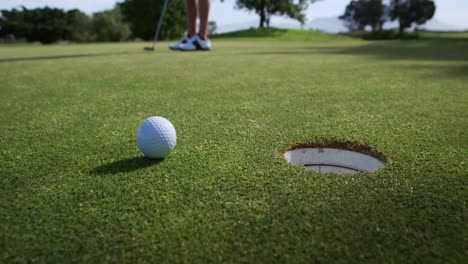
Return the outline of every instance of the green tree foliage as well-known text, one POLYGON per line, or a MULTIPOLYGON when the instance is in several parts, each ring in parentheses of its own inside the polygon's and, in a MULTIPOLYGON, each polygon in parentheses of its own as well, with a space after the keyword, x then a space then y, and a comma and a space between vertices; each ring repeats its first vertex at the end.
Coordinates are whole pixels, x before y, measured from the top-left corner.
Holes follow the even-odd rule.
POLYGON ((94 41, 95 37, 92 27, 92 18, 88 16, 80 11, 75 9, 67 12, 66 30, 67 32, 65 39, 78 42, 85 42, 94 41))
POLYGON ((0 10, 0 39, 3 38, 25 38, 25 30, 24 26, 17 22, 22 21, 22 14, 19 10, 14 9, 10 11, 6 10, 0 10), (17 32, 14 35, 13 32, 17 32))
POLYGON ((18 10, 14 9, 10 11, 6 10, 2 10, 2 19, 0 36, 6 36, 11 35, 17 38, 23 38, 29 41, 39 41, 43 43, 52 43, 66 38, 70 33, 67 27, 67 13, 60 9, 50 8, 49 7, 30 10, 23 7, 18 10))
POLYGON ((87 15, 76 9, 66 12, 60 9, 52 8, 45 8, 29 9, 22 7, 21 9, 1 10, 0 29, 0 38, 9 37, 16 39, 24 39, 28 41, 39 41, 43 43, 53 43, 61 40, 84 41, 90 41, 94 39, 91 29, 91 20, 87 15))
POLYGON ((364 30, 365 26, 370 26, 374 32, 382 30, 382 28, 386 20, 386 16, 385 12, 388 8, 388 6, 384 5, 382 0, 352 0, 345 9, 345 13, 339 18, 345 21, 346 25, 351 31, 356 30, 364 30))
POLYGON ((433 0, 392 0, 390 5, 391 13, 392 20, 399 20, 399 26, 400 34, 403 33, 405 28, 410 28, 414 23, 419 25, 423 24, 428 20, 432 18, 435 12, 436 8, 433 0))
POLYGON ((119 6, 117 6, 113 9, 93 14, 92 25, 93 31, 96 37, 96 41, 123 41, 128 39, 131 34, 129 25, 123 22, 123 18, 119 6))
MULTIPOLYGON (((147 40, 153 38, 155 30, 163 5, 164 0, 126 0, 119 4, 124 18, 130 25, 133 36, 147 40)), ((187 25, 185 11, 185 2, 182 0, 173 0, 167 10, 161 27, 161 31, 159 37, 162 39, 171 39, 180 37, 186 30, 187 25)))
POLYGON ((259 28, 269 27, 270 20, 271 16, 276 15, 283 16, 287 16, 298 21, 303 24, 306 18, 304 12, 307 7, 309 2, 314 2, 317 0, 236 0, 236 9, 246 9, 254 12, 259 15, 260 19, 259 28))
POLYGON ((129 25, 123 22, 123 17, 117 5, 114 9, 102 12, 96 13, 91 17, 78 10, 71 10, 66 12, 61 9, 46 8, 28 9, 24 7, 20 9, 5 10, 1 10, 0 23, 0 38, 15 39, 23 39, 29 41, 39 41, 43 43, 53 43, 61 40, 65 40, 77 42, 104 41, 120 41, 127 40, 130 35, 130 30, 129 25))

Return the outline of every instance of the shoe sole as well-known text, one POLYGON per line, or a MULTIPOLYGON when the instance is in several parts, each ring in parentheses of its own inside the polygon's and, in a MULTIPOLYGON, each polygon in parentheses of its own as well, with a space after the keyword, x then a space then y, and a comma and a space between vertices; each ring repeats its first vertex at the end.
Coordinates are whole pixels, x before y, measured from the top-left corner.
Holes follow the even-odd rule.
POLYGON ((196 49, 190 50, 178 49, 180 51, 185 52, 189 52, 204 51, 211 51, 211 49, 196 49))

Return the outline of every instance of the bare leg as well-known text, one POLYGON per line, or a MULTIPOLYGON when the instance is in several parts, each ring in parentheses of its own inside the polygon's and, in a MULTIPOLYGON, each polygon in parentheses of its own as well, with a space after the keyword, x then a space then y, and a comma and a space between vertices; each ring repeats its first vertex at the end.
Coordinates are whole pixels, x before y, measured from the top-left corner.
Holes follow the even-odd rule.
POLYGON ((199 5, 200 23, 199 34, 201 38, 206 39, 208 39, 208 22, 210 7, 210 0, 199 0, 199 5))
POLYGON ((196 24, 197 20, 198 12, 197 0, 186 0, 186 9, 188 25, 188 34, 190 37, 196 34, 196 24))

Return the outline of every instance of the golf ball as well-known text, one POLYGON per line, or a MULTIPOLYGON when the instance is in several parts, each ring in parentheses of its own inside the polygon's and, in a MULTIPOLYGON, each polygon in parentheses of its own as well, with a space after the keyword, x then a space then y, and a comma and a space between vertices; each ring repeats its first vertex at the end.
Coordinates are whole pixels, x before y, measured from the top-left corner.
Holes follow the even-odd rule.
POLYGON ((176 131, 174 127, 170 121, 162 117, 155 116, 146 119, 142 122, 138 129, 136 139, 138 148, 146 157, 156 159, 160 159, 166 157, 174 148, 176 144, 176 131))

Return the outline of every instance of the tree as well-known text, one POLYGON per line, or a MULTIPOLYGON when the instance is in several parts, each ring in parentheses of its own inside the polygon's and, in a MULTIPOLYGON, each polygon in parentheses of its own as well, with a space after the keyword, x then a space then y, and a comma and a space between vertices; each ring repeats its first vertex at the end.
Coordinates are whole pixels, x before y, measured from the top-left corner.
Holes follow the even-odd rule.
POLYGON ((419 25, 424 24, 425 22, 433 17, 436 8, 433 0, 392 0, 390 7, 392 20, 399 20, 399 31, 401 35, 405 28, 409 28, 415 23, 419 25))
POLYGON ((271 16, 276 15, 283 16, 287 16, 298 21, 302 24, 305 22, 305 16, 304 12, 308 5, 309 1, 314 2, 318 0, 316 0, 252 0, 236 0, 236 9, 246 9, 250 11, 254 11, 260 18, 259 28, 269 27, 270 21, 271 16))
POLYGON ((22 7, 21 9, 1 10, 0 29, 0 37, 6 37, 11 36, 15 39, 25 39, 28 41, 39 41, 43 43, 53 43, 62 40, 85 41, 93 40, 93 35, 91 31, 91 19, 79 10, 73 10, 66 12, 61 9, 51 8, 45 8, 29 9, 22 7))
POLYGON ((93 31, 92 24, 92 19, 88 16, 82 12, 76 9, 67 12, 66 14, 67 20, 66 25, 67 25, 66 29, 67 35, 66 33, 65 39, 72 41, 81 42, 95 41, 95 35, 93 31))
POLYGON ((92 23, 93 31, 96 35, 96 41, 122 41, 127 40, 131 33, 130 28, 128 24, 124 23, 120 8, 117 5, 114 9, 96 13, 93 16, 92 23))
POLYGON ((67 34, 67 15, 62 9, 48 8, 49 7, 29 10, 23 6, 20 10, 14 9, 10 11, 6 10, 2 10, 2 35, 11 35, 18 39, 24 38, 29 41, 39 41, 43 43, 52 43, 65 38, 67 34))
POLYGON ((347 26, 351 30, 364 30, 366 26, 370 26, 374 32, 377 31, 381 31, 385 22, 387 19, 386 11, 388 8, 388 6, 384 5, 382 0, 353 0, 347 6, 344 14, 339 19, 344 20, 347 26))
POLYGON ((25 38, 25 26, 20 22, 24 19, 22 17, 22 13, 20 10, 12 9, 11 11, 5 10, 1 10, 0 21, 0 38, 4 38, 8 37, 9 38, 16 39, 25 38))
MULTIPOLYGON (((147 40, 153 38, 155 30, 163 5, 164 0, 126 0, 119 4, 125 21, 129 23, 133 36, 147 40)), ((183 0, 173 0, 170 7, 168 7, 162 24, 159 37, 162 39, 171 39, 180 37, 186 30, 187 22, 186 24, 185 5, 183 0)))

